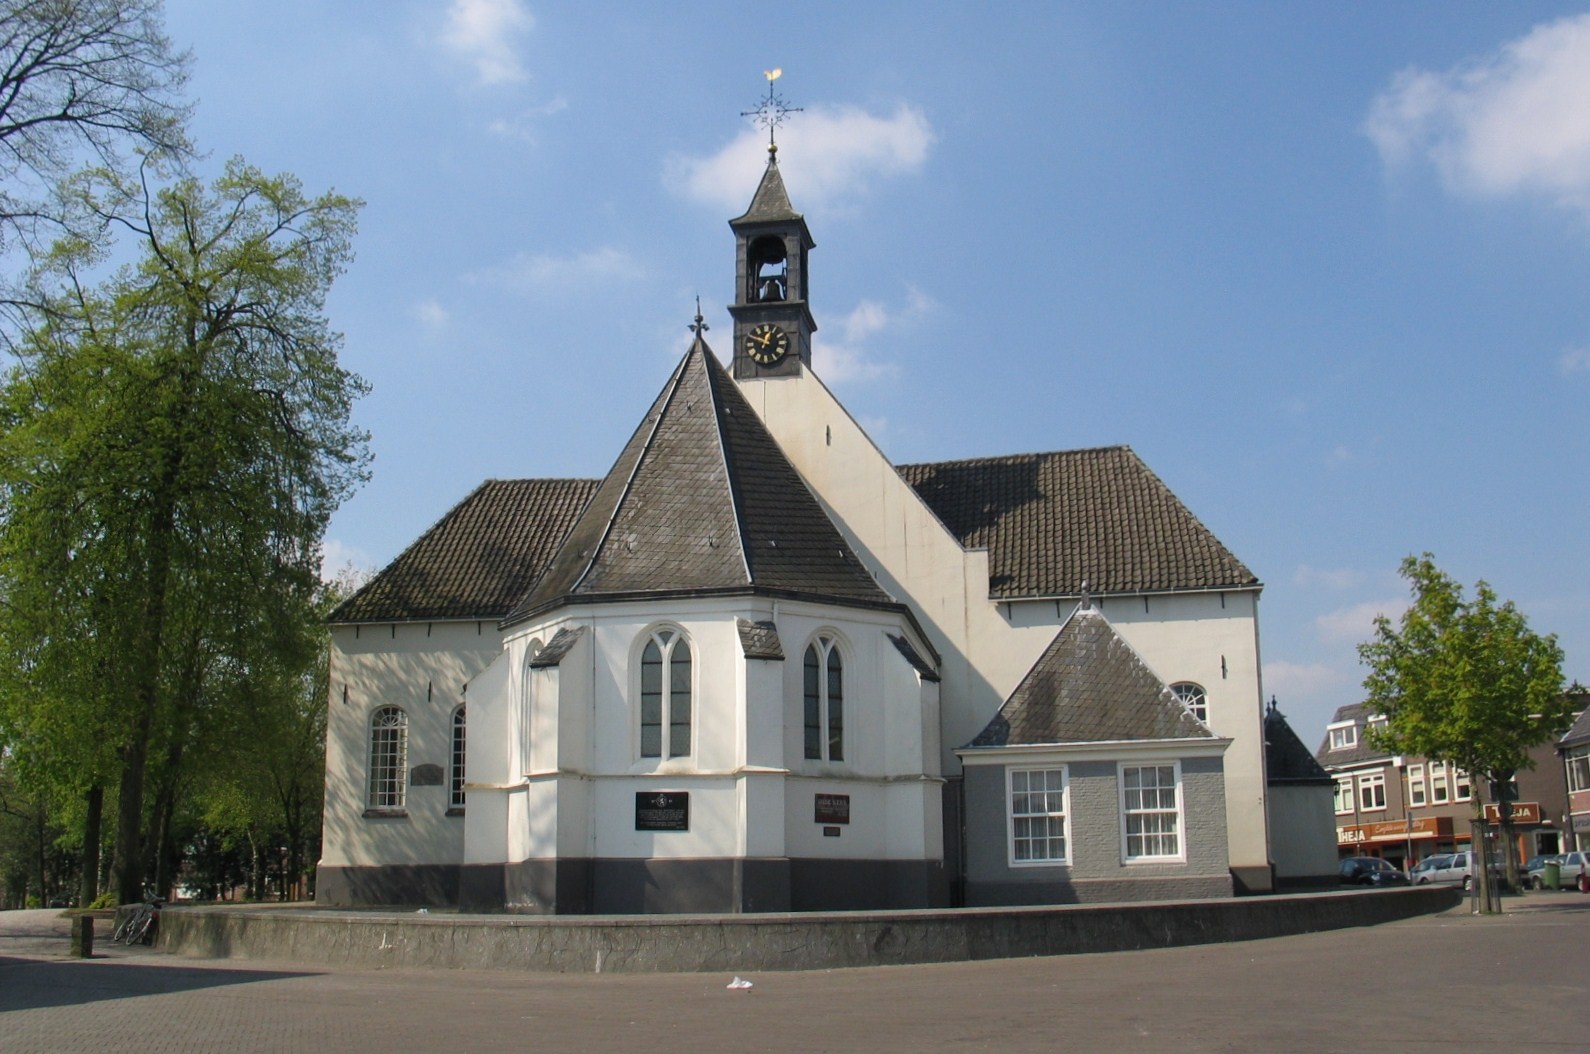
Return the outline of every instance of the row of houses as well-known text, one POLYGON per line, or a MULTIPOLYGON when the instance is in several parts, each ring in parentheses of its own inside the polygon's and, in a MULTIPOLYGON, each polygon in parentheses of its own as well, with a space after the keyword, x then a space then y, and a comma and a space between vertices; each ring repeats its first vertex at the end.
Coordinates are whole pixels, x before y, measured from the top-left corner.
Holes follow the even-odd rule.
POLYGON ((1363 703, 1338 708, 1314 757, 1334 781, 1333 800, 1339 856, 1369 855, 1382 857, 1405 869, 1434 854, 1467 849, 1477 800, 1490 824, 1499 824, 1500 801, 1511 802, 1515 857, 1521 861, 1543 854, 1590 848, 1590 692, 1576 685, 1571 691, 1577 718, 1567 733, 1532 750, 1533 767, 1519 772, 1508 787, 1496 787, 1446 762, 1391 753, 1372 744, 1371 730, 1385 720, 1363 703))

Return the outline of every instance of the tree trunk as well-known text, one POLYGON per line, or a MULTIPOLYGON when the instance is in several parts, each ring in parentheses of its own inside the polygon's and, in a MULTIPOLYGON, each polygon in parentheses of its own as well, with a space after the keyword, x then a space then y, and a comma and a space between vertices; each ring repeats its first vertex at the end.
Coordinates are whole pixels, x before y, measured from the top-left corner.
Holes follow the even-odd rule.
POLYGON ((85 794, 85 828, 82 851, 79 899, 79 906, 86 908, 97 898, 100 861, 100 846, 103 804, 103 785, 95 784, 85 794))
POLYGON ((47 878, 47 815, 42 799, 35 805, 36 859, 36 874, 39 893, 39 907, 47 907, 50 898, 46 884, 47 878))

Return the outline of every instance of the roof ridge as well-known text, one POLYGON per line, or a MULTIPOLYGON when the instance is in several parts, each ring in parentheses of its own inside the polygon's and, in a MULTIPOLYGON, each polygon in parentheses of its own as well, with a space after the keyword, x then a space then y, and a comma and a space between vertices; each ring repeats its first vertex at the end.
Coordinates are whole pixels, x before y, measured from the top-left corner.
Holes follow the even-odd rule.
POLYGON ((1079 448, 1037 451, 1031 451, 934 461, 904 462, 895 467, 900 470, 930 466, 973 464, 1015 460, 1025 458, 1040 458, 1067 455, 1121 451, 1132 452, 1132 446, 1122 443, 1079 448))
POLYGON ((687 354, 687 359, 699 349, 708 396, 712 402, 713 430, 719 457, 723 465, 736 532, 739 536, 740 561, 747 583, 754 586, 756 582, 749 554, 750 546, 743 505, 744 501, 731 455, 725 443, 726 424, 723 420, 724 409, 723 398, 718 389, 718 378, 711 367, 716 364, 721 372, 722 367, 702 335, 698 333, 695 343, 687 354))
POLYGON ((692 353, 701 342, 700 334, 676 367, 665 387, 658 411, 651 423, 651 428, 643 441, 607 516, 607 520, 592 546, 591 557, 566 592, 573 593, 579 589, 596 565, 596 554, 600 552, 609 540, 614 524, 632 489, 638 474, 679 390, 692 353))

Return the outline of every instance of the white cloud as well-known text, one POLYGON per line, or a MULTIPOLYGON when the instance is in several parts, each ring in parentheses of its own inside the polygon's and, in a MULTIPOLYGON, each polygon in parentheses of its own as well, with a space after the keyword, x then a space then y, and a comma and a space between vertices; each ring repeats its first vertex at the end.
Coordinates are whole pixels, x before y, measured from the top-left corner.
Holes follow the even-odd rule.
POLYGON ((434 298, 427 298, 411 308, 410 314, 426 328, 434 330, 444 328, 450 320, 450 313, 434 298))
POLYGON ((527 74, 515 49, 515 40, 533 28, 534 18, 520 0, 453 0, 447 14, 441 37, 442 43, 451 51, 472 65, 480 82, 487 85, 510 84, 526 80, 527 74))
POLYGON ((1318 586, 1334 590, 1346 589, 1358 585, 1365 577, 1363 572, 1351 569, 1321 569, 1301 564, 1294 573, 1294 583, 1303 588, 1318 586))
POLYGON ((369 579, 373 574, 372 560, 368 553, 334 539, 328 539, 322 541, 322 556, 320 574, 322 582, 332 582, 346 575, 351 580, 360 583, 369 579))
MULTIPOLYGON (((853 106, 811 107, 779 128, 778 138, 781 158, 800 158, 783 171, 790 193, 799 208, 829 207, 865 192, 876 178, 920 169, 936 137, 922 111, 901 103, 890 116, 878 116, 853 106)), ((706 158, 673 157, 666 163, 665 180, 675 192, 720 209, 741 209, 748 203, 747 187, 753 187, 766 162, 766 133, 749 129, 717 153, 706 158)))
POLYGON ((1404 598, 1393 598, 1365 602, 1320 616, 1314 622, 1322 640, 1333 643, 1346 641, 1361 642, 1369 640, 1372 636, 1376 616, 1383 614, 1395 622, 1407 608, 1410 603, 1404 598))
POLYGON ((1562 354, 1559 360, 1559 370, 1564 376, 1576 373, 1590 373, 1590 349, 1582 348, 1570 350, 1562 354))
POLYGON ((469 275, 466 280, 492 285, 523 294, 550 292, 568 292, 618 281, 629 281, 642 277, 642 269, 630 254, 612 247, 604 247, 564 257, 558 257, 545 254, 518 254, 506 264, 469 275))
POLYGON ((487 129, 491 134, 535 143, 534 131, 540 120, 560 113, 568 109, 568 100, 561 94, 544 104, 524 109, 516 117, 496 118, 488 122, 487 129))
POLYGON ((827 383, 832 384, 855 380, 871 380, 895 375, 899 369, 895 364, 873 360, 867 345, 869 338, 881 332, 896 332, 913 327, 935 307, 931 299, 912 289, 903 308, 892 308, 876 301, 864 300, 846 315, 828 325, 837 330, 837 339, 829 338, 821 332, 813 336, 813 370, 827 383))
POLYGON ((1544 194, 1560 204, 1590 214, 1590 15, 1579 15, 1539 26, 1491 54, 1441 73, 1414 68, 1402 71, 1374 101, 1363 129, 1388 165, 1398 166, 1418 157, 1433 162, 1450 192, 1469 195, 1544 194))

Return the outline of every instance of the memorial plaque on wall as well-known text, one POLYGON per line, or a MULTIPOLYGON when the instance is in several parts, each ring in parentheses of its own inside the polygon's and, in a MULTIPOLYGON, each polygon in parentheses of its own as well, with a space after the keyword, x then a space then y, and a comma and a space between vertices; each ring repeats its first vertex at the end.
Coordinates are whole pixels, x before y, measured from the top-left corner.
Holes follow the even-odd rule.
POLYGON ((815 797, 815 809, 814 822, 821 824, 848 824, 850 816, 850 795, 844 795, 817 793, 815 797))
POLYGON ((689 829, 689 792, 637 792, 635 796, 635 830, 640 831, 684 831, 689 829))

